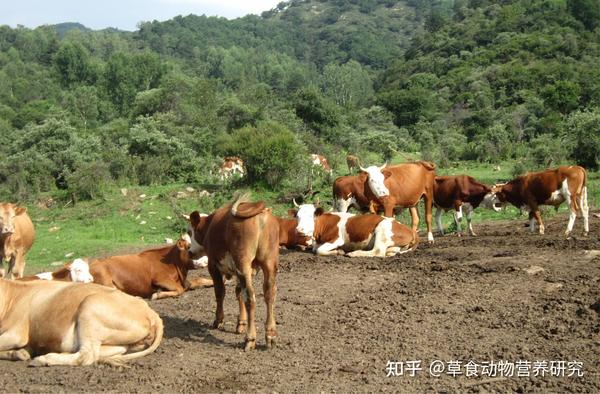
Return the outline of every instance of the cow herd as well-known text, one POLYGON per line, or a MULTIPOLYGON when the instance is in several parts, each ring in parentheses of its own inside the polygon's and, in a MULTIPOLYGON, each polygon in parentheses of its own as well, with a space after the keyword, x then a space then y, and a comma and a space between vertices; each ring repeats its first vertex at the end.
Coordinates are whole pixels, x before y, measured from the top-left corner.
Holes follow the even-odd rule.
POLYGON ((333 208, 327 211, 317 202, 304 201, 289 211, 290 217, 278 217, 262 202, 251 202, 246 195, 239 195, 230 203, 209 214, 194 211, 188 217, 188 231, 174 244, 129 255, 115 256, 90 262, 80 259, 54 272, 23 277, 24 257, 35 239, 34 229, 25 208, 8 203, 0 204, 1 258, 8 261, 8 269, 2 275, 16 280, 0 279, 0 359, 31 360, 31 365, 88 365, 96 362, 119 363, 151 353, 159 344, 163 335, 163 320, 139 297, 154 299, 177 296, 190 289, 213 286, 216 300, 214 328, 223 328, 224 322, 223 305, 227 280, 236 277, 235 292, 239 307, 236 333, 245 334, 245 351, 256 348, 257 334, 255 318, 256 294, 253 278, 259 268, 263 274, 262 292, 266 305, 265 342, 268 349, 278 341, 275 315, 276 283, 280 247, 310 249, 318 255, 374 256, 381 257, 393 256, 415 250, 419 244, 417 203, 424 200, 428 242, 433 243, 432 212, 435 205, 438 230, 442 233, 441 212, 453 209, 458 234, 465 209, 469 235, 475 235, 471 221, 473 210, 480 206, 496 210, 509 203, 529 213, 531 231, 545 232, 539 205, 557 206, 566 201, 569 205, 570 216, 565 235, 571 235, 577 215, 583 216, 585 236, 589 232, 586 171, 580 166, 566 166, 523 175, 506 183, 487 186, 466 175, 436 177, 434 164, 424 161, 392 165, 360 167, 357 157, 348 157, 349 170, 359 165, 359 174, 340 177, 333 182, 333 208), (397 221, 394 213, 407 207, 411 214, 411 228, 397 221), (188 271, 207 266, 211 278, 188 279, 188 271), (350 206, 356 207, 362 214, 348 213, 350 206))

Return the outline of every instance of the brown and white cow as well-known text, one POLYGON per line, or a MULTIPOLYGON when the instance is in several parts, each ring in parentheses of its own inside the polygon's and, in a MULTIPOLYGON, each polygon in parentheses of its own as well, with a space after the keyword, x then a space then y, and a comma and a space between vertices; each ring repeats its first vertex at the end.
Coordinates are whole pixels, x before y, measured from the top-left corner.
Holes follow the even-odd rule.
POLYGON ((231 277, 235 275, 237 279, 236 293, 239 305, 239 314, 236 332, 246 333, 245 346, 246 352, 256 347, 256 335, 255 312, 256 297, 252 279, 255 268, 261 268, 263 273, 263 292, 267 310, 265 333, 267 347, 272 347, 275 343, 277 334, 274 310, 276 291, 276 276, 279 258, 279 226, 277 220, 263 202, 247 202, 245 196, 240 196, 232 203, 220 208, 208 216, 203 216, 196 211, 190 213, 190 229, 193 235, 193 245, 191 250, 195 253, 200 251, 208 256, 208 269, 213 279, 217 307, 215 320, 213 324, 213 328, 222 328, 224 318, 223 303, 225 292, 223 276, 231 277))
POLYGON ((78 258, 73 261, 72 263, 68 264, 57 270, 52 272, 45 272, 19 278, 20 281, 41 280, 46 280, 63 281, 74 282, 89 283, 93 282, 93 278, 89 270, 89 265, 86 260, 78 258))
POLYGON ((529 212, 530 230, 534 233, 536 221, 539 226, 539 233, 544 235, 545 227, 542 220, 539 205, 545 205, 558 206, 567 200, 570 208, 570 217, 565 233, 567 237, 571 234, 578 212, 583 216, 584 224, 584 236, 589 234, 589 208, 587 198, 587 174, 585 169, 579 166, 563 166, 553 169, 548 169, 540 172, 528 173, 518 177, 505 184, 495 185, 492 189, 491 202, 503 204, 510 203, 516 207, 529 212))
POLYGON ((472 226, 472 211, 481 205, 485 207, 499 211, 499 207, 493 205, 490 200, 491 187, 481 183, 470 176, 464 175, 458 175, 456 176, 436 176, 434 187, 434 204, 436 208, 435 218, 440 235, 443 235, 443 228, 441 218, 443 211, 454 210, 454 218, 458 235, 462 235, 461 223, 463 214, 463 206, 467 211, 466 215, 469 235, 475 236, 472 226))
MULTIPOLYGON (((279 225, 279 245, 289 249, 297 248, 304 249, 309 246, 311 243, 310 237, 302 235, 297 231, 298 222, 298 218, 286 218, 276 217, 279 225)), ((296 210, 290 210, 289 213, 291 216, 295 215, 296 210)))
POLYGON ((27 213, 27 209, 10 203, 0 203, 0 266, 0 277, 4 277, 19 278, 23 276, 25 265, 25 255, 31 247, 35 238, 35 231, 32 222, 27 213), (4 260, 8 260, 8 269, 5 274, 3 266, 4 260))
POLYGON ((187 290, 213 285, 210 279, 199 278, 193 281, 187 279, 188 270, 199 268, 198 263, 193 260, 190 253, 191 239, 186 233, 178 240, 176 244, 160 248, 143 251, 137 254, 115 256, 100 260, 93 261, 90 265, 90 271, 95 283, 116 288, 128 294, 146 298, 159 299, 178 296, 187 290))
POLYGON ((243 177, 245 174, 244 162, 239 157, 235 156, 229 156, 225 157, 219 169, 219 176, 221 181, 228 179, 237 174, 239 177, 243 177))
POLYGON ((368 174, 362 170, 358 175, 339 176, 333 183, 333 210, 339 212, 347 212, 351 206, 352 206, 361 211, 368 211, 369 207, 369 200, 365 194, 365 188, 368 188, 368 174))
POLYGON ((425 203, 428 242, 433 242, 432 225, 432 213, 435 171, 435 164, 424 161, 418 161, 387 167, 387 163, 380 167, 372 166, 360 169, 368 174, 368 186, 365 190, 365 194, 371 203, 371 210, 376 212, 378 206, 382 206, 386 217, 393 217, 395 207, 409 207, 412 221, 412 229, 417 232, 419 220, 416 204, 423 198, 425 203))
POLYGON ((348 168, 348 170, 350 174, 352 173, 354 169, 358 169, 360 165, 358 157, 354 155, 348 154, 346 157, 346 161, 348 168))
POLYGON ((345 254, 350 257, 367 256, 385 257, 407 252, 415 249, 419 240, 417 232, 391 218, 385 218, 374 214, 356 215, 349 213, 325 213, 323 209, 312 204, 303 204, 298 206, 296 215, 298 219, 298 233, 311 237, 313 241, 313 251, 319 255, 326 255, 345 254))
POLYGON ((36 357, 28 365, 35 366, 64 365, 88 365, 98 362, 121 363, 150 354, 157 348, 163 337, 163 323, 160 317, 140 298, 130 296, 117 290, 95 284, 37 280, 23 282, 0 279, 0 359, 28 361, 32 357, 36 357))
POLYGON ((311 161, 313 167, 317 167, 321 169, 325 172, 332 176, 333 172, 333 171, 328 162, 326 157, 322 155, 314 153, 310 155, 311 161))

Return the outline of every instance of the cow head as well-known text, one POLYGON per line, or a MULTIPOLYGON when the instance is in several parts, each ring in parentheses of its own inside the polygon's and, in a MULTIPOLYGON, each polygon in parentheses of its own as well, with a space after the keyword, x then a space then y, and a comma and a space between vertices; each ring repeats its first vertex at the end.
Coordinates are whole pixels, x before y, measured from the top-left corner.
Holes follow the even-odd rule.
POLYGON ((198 211, 194 211, 189 215, 188 219, 190 223, 188 227, 187 234, 189 238, 190 244, 188 252, 191 258, 196 259, 206 255, 205 249, 203 244, 205 235, 209 225, 208 215, 199 213, 198 211))
POLYGON ((385 179, 389 177, 391 173, 383 169, 387 166, 387 162, 380 167, 376 166, 371 166, 366 168, 360 167, 360 169, 366 173, 368 177, 368 183, 369 187, 373 193, 376 197, 389 196, 389 190, 384 183, 385 179))
POLYGON ((90 283, 93 282, 93 277, 89 270, 89 266, 88 262, 84 259, 78 258, 73 261, 67 268, 70 272, 71 281, 74 282, 90 283))
POLYGON ((17 216, 25 213, 27 209, 24 207, 19 207, 13 204, 9 203, 2 203, 0 206, 0 235, 8 235, 13 234, 15 230, 14 225, 14 220, 17 216))
POLYGON ((319 200, 314 204, 306 204, 298 205, 294 199, 293 202, 297 209, 295 217, 298 219, 297 232, 301 237, 307 237, 311 239, 311 240, 308 244, 312 243, 312 238, 314 233, 315 223, 315 218, 324 212, 323 208, 319 206, 319 200))
POLYGON ((492 209, 498 213, 505 204, 506 206, 506 197, 503 188, 506 184, 495 184, 491 189, 491 191, 485 195, 481 204, 484 208, 492 209))
POLYGON ((191 251, 192 245, 194 242, 192 237, 187 233, 181 235, 181 236, 176 245, 184 257, 185 254, 185 261, 188 261, 188 259, 191 259, 192 267, 188 268, 198 269, 207 267, 208 263, 208 257, 205 255, 195 258, 196 257, 191 251))

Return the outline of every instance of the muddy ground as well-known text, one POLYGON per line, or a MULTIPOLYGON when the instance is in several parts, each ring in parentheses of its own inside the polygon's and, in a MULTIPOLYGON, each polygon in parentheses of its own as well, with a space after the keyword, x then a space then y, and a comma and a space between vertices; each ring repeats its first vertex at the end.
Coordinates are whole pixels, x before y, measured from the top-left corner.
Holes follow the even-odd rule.
MULTIPOLYGON (((588 238, 580 237, 581 223, 577 223, 574 239, 565 240, 562 234, 567 218, 559 216, 548 222, 546 236, 530 234, 521 221, 498 222, 476 225, 476 238, 449 236, 437 238, 434 245, 421 244, 414 253, 384 260, 337 257, 322 258, 306 253, 282 251, 278 282, 279 289, 276 310, 280 342, 274 351, 264 348, 264 302, 258 296, 258 350, 248 353, 242 351, 243 337, 235 334, 237 308, 233 285, 227 288, 225 332, 211 329, 215 303, 212 289, 195 290, 177 298, 150 302, 165 322, 165 338, 156 353, 132 363, 129 368, 107 366, 30 368, 23 362, 0 362, 0 383, 3 391, 49 392, 98 391, 124 392, 307 391, 396 391, 411 392, 434 391, 600 392, 600 257, 590 258, 583 250, 600 250, 600 219, 591 219, 592 232, 588 238), (515 363, 522 361, 575 361, 583 363, 581 377, 552 376, 518 377, 516 368, 510 377, 483 375, 467 378, 465 364, 471 360, 476 363, 504 360, 515 363), (386 366, 389 360, 398 362, 420 360, 422 369, 414 376, 387 377, 386 366), (442 372, 440 377, 430 376, 429 367, 434 360, 462 362, 462 375, 454 377, 442 372), (543 271, 531 275, 524 270, 532 266, 542 267, 543 271)), ((522 373, 534 374, 533 366, 520 363, 522 373)), ((260 273, 254 282, 262 294, 260 273)), ((565 375, 575 371, 566 365, 565 375)))

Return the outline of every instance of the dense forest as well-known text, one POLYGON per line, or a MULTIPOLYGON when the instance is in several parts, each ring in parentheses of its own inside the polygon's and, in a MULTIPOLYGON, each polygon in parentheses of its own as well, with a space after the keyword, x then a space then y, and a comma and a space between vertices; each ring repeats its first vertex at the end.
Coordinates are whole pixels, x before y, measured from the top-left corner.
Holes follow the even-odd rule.
POLYGON ((0 26, 0 155, 0 194, 3 199, 28 200, 43 192, 63 193, 79 199, 98 198, 111 185, 145 185, 177 182, 214 183, 217 165, 224 156, 235 155, 245 160, 249 173, 240 183, 266 189, 295 191, 305 188, 310 172, 308 153, 323 153, 338 167, 346 153, 358 154, 365 161, 379 162, 406 153, 434 161, 443 168, 463 159, 494 163, 511 159, 523 168, 545 167, 569 160, 596 169, 600 162, 600 6, 597 0, 405 0, 290 0, 262 13, 232 20, 194 15, 180 16, 165 22, 141 22, 135 33, 114 30, 92 31, 76 23, 31 28, 0 26))

